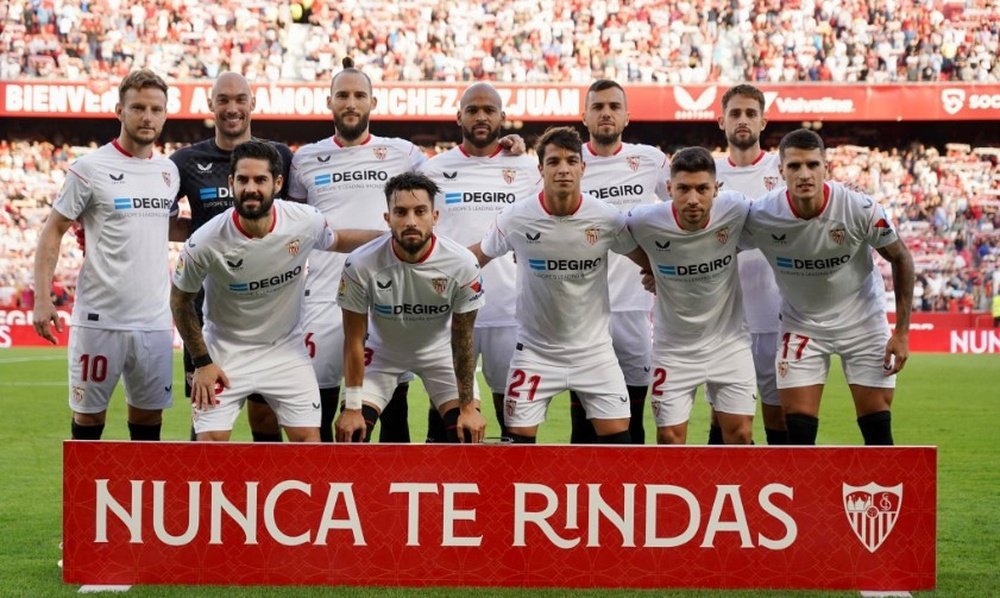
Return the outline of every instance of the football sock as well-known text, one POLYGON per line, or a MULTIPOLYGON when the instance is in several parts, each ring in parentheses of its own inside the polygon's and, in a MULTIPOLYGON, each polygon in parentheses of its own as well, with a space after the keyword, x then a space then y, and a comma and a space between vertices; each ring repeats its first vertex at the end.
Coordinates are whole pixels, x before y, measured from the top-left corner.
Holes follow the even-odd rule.
POLYGON ((578 396, 574 391, 570 391, 571 436, 570 440, 571 444, 594 444, 598 443, 597 435, 592 424, 587 417, 586 412, 578 396))
POLYGON ((764 431, 766 436, 767 444, 773 446, 784 445, 788 445, 788 432, 785 430, 781 430, 765 427, 764 431))
POLYGON ((818 432, 818 418, 803 414, 793 413, 785 415, 788 439, 788 445, 815 445, 818 432))
POLYGON ((887 410, 873 413, 857 418, 857 422, 863 436, 865 445, 870 446, 890 446, 894 444, 891 428, 891 412, 887 410))
POLYGON ((426 443, 436 443, 453 442, 449 438, 449 431, 447 428, 447 422, 435 408, 431 407, 428 412, 428 425, 426 443))
POLYGON ((380 425, 379 442, 410 443, 410 436, 408 424, 408 406, 407 397, 409 386, 408 382, 397 385, 389 402, 379 416, 380 425))
POLYGON ((131 441, 160 441, 162 423, 150 425, 145 425, 129 422, 128 424, 131 441))
POLYGON ((280 431, 276 433, 268 433, 252 431, 251 432, 253 442, 275 442, 279 443, 283 441, 282 435, 280 431))
POLYGON ((496 417, 499 427, 501 437, 507 437, 508 434, 505 422, 504 401, 504 395, 499 393, 492 393, 492 398, 495 410, 496 417))
POLYGON ((322 442, 332 443, 334 440, 334 434, 332 425, 336 415, 339 401, 340 390, 339 386, 328 388, 320 388, 321 415, 320 436, 322 442))
POLYGON ((514 433, 508 431, 508 436, 514 444, 536 444, 536 437, 532 436, 527 436, 514 433))
MULTIPOLYGON (((460 413, 460 408, 453 408, 444 414, 443 421, 446 431, 447 443, 458 443, 459 439, 457 431, 457 423, 460 413)), ((464 442, 471 443, 472 439, 470 433, 466 430, 465 435, 464 442)))
POLYGON ((644 415, 644 409, 647 392, 647 386, 635 386, 629 385, 627 388, 629 394, 631 415, 630 416, 629 433, 633 444, 645 444, 644 415))
POLYGON ((708 441, 708 445, 723 445, 724 443, 723 435, 721 427, 717 425, 710 425, 708 441))
POLYGON ((194 427, 193 422, 190 428, 190 436, 189 438, 191 442, 197 441, 197 434, 194 427))
POLYGON ((629 431, 626 430, 618 433, 607 435, 601 435, 597 436, 597 442, 600 444, 613 444, 626 445, 632 443, 629 431))
MULTIPOLYGON (((367 427, 365 428, 363 442, 370 442, 372 432, 377 421, 379 415, 376 409, 369 405, 362 405, 361 413, 367 427)), ((357 436, 353 441, 358 441, 357 436)))
POLYGON ((71 421, 71 438, 77 440, 100 440, 102 436, 105 425, 101 424, 88 426, 81 425, 74 421, 71 421))

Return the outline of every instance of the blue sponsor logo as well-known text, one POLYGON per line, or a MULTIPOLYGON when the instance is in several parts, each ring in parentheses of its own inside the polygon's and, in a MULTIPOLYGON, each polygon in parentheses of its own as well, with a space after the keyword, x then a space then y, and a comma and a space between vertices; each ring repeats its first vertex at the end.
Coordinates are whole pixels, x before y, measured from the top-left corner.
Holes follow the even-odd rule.
POLYGON ((392 315, 393 311, 393 306, 391 305, 375 304, 374 307, 375 312, 382 315, 392 315))
POLYGON ((775 261, 777 267, 786 270, 827 270, 836 268, 850 261, 850 255, 845 255, 839 256, 835 256, 827 258, 807 259, 795 258, 776 256, 775 261))
POLYGON ((169 209, 172 202, 170 199, 162 198, 125 198, 113 198, 114 208, 117 211, 128 210, 133 208, 145 210, 164 209, 169 209))
POLYGON ((314 179, 315 185, 320 186, 327 185, 331 184, 332 180, 331 176, 328 172, 327 174, 316 175, 314 179))
POLYGON ((249 290, 249 283, 229 283, 229 290, 235 292, 245 292, 249 290))
POLYGON ((529 259, 529 267, 534 270, 541 271, 546 271, 546 260, 542 259, 529 259))
POLYGON ((453 204, 462 203, 462 192, 447 192, 445 195, 445 204, 453 204))
POLYGON ((659 273, 665 276, 691 276, 711 273, 729 266, 733 260, 733 255, 727 255, 724 257, 715 259, 709 262, 691 264, 673 265, 657 264, 657 269, 659 273))
POLYGON ((114 204, 115 210, 124 210, 132 208, 132 202, 131 198, 114 198, 114 204))
POLYGON ((267 289, 281 286, 295 279, 302 271, 303 266, 299 265, 293 269, 273 276, 243 283, 229 283, 228 288, 231 292, 242 293, 258 293, 263 292, 267 289))
POLYGON ((208 188, 203 188, 199 189, 199 199, 203 202, 213 201, 221 199, 228 199, 232 197, 232 191, 227 187, 210 187, 208 188))
POLYGON ((671 266, 659 264, 658 263, 657 268, 660 273, 661 274, 669 276, 676 276, 676 266, 671 266))
POLYGON ((601 258, 593 259, 528 259, 529 266, 532 270, 539 271, 580 271, 591 270, 601 265, 601 258))

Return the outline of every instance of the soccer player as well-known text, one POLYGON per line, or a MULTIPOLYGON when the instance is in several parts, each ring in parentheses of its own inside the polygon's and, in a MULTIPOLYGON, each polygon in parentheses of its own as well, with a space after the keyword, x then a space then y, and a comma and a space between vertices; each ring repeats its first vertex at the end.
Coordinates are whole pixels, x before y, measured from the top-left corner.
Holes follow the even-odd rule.
MULTIPOLYGON (((189 236, 213 217, 233 206, 232 191, 229 186, 230 156, 235 146, 251 139, 251 117, 255 104, 255 98, 246 79, 236 72, 225 72, 218 76, 212 88, 209 103, 215 122, 215 136, 180 149, 169 157, 177 166, 180 176, 180 187, 171 218, 171 241, 185 242, 189 236), (191 210, 191 219, 181 219, 176 216, 178 201, 186 196, 191 210)), ((247 409, 253 441, 281 442, 281 431, 274 413, 260 395, 250 395, 248 399, 247 409)), ((288 171, 292 158, 292 152, 285 144, 270 141, 282 156, 283 179, 288 181, 288 171)), ((190 380, 194 370, 190 354, 185 346, 184 354, 185 384, 185 396, 191 398, 190 380)), ((196 311, 201 319, 204 296, 202 291, 196 299, 196 311)), ((284 189, 280 189, 277 197, 283 197, 284 189)))
MULTIPOLYGON (((34 266, 35 289, 49 290, 58 259, 61 239, 76 219, 83 221, 88 251, 79 276, 69 341, 69 404, 72 412, 72 439, 96 440, 102 437, 110 397, 120 377, 124 377, 131 440, 160 440, 162 410, 172 405, 172 326, 168 304, 168 223, 171 203, 177 192, 179 175, 173 163, 154 152, 154 144, 161 132, 167 116, 167 84, 149 69, 130 72, 120 83, 115 113, 122 126, 116 139, 74 162, 40 234, 34 266)), ((55 344, 50 325, 61 331, 62 325, 48 292, 37 292, 33 316, 36 333, 55 344)))
POLYGON ((755 406, 755 378, 749 334, 744 323, 737 263, 737 245, 749 210, 750 200, 737 191, 718 192, 713 155, 702 147, 690 147, 673 154, 670 167, 670 194, 673 202, 634 207, 628 217, 628 228, 650 260, 656 285, 656 304, 654 332, 652 404, 659 444, 685 444, 687 435, 687 426, 697 387, 705 383, 726 444, 750 444, 755 406))
POLYGON ((648 270, 648 262, 627 231, 624 216, 618 209, 580 190, 585 167, 582 155, 582 142, 576 130, 566 127, 548 128, 536 146, 544 188, 537 198, 514 203, 502 212, 482 242, 472 247, 482 265, 513 250, 517 256, 518 288, 516 311, 519 326, 514 355, 509 369, 504 408, 509 437, 519 443, 533 443, 552 396, 570 388, 578 393, 600 443, 628 444, 630 410, 626 384, 612 346, 607 270, 609 251, 625 254, 648 270))
POLYGON ((787 134, 779 144, 781 172, 788 189, 776 190, 753 202, 745 232, 745 240, 761 249, 774 273, 782 298, 778 352, 776 364, 778 390, 785 416, 789 445, 815 444, 821 395, 829 371, 830 354, 839 354, 855 405, 858 424, 866 445, 892 445, 891 409, 896 375, 908 359, 908 337, 914 278, 913 260, 882 208, 869 196, 828 180, 822 139, 812 131, 800 129, 787 134), (873 276, 873 248, 891 264, 896 304, 896 328, 891 334, 887 323, 881 281, 873 276))
MULTIPOLYGON (((667 181, 669 177, 668 161, 663 151, 648 145, 622 142, 622 133, 630 121, 625 91, 617 82, 603 79, 594 82, 587 91, 583 121, 589 132, 589 142, 583 147, 583 157, 586 167, 582 183, 583 190, 627 213, 636 206, 655 203, 668 198, 667 181)), ((650 313, 653 303, 653 297, 643 290, 637 266, 623 256, 610 255, 608 265, 611 307, 611 325, 613 345, 628 388, 631 413, 629 432, 633 443, 643 444, 645 440, 643 413, 650 377, 651 344, 650 313)), ((593 429, 576 394, 571 392, 572 443, 591 443, 595 441, 593 429)))
POLYGON ((388 402, 401 374, 410 371, 421 377, 430 399, 444 420, 448 442, 482 442, 486 423, 479 410, 473 349, 473 331, 477 310, 484 304, 482 279, 476 257, 461 244, 433 233, 438 214, 433 199, 439 190, 434 182, 419 173, 404 173, 391 178, 384 188, 388 211, 384 216, 392 235, 369 243, 348 255, 337 298, 343 312, 344 334, 345 403, 335 426, 338 442, 368 441, 379 412, 388 402))
MULTIPOLYGON (((783 185, 779 169, 778 154, 764 151, 760 144, 760 136, 767 124, 764 95, 760 90, 750 84, 740 84, 726 91, 721 100, 722 114, 719 118, 719 128, 725 132, 727 143, 727 156, 716 159, 716 178, 722 190, 735 190, 754 200, 783 185)), ((778 316, 781 301, 774 275, 760 250, 750 249, 741 252, 738 257, 738 268, 743 297, 743 310, 751 337, 757 388, 760 395, 764 431, 768 445, 787 445, 787 434, 776 384, 775 361, 779 325, 778 316)), ((723 444, 723 436, 716 414, 713 410, 708 444, 723 444)))
MULTIPOLYGON (((500 97, 495 88, 487 83, 476 83, 466 89, 461 98, 457 121, 462 133, 462 144, 431 159, 419 169, 440 187, 435 206, 440 215, 435 231, 466 246, 479 242, 488 231, 500 211, 517 200, 536 196, 541 188, 536 162, 527 155, 513 155, 504 151, 499 142, 501 126, 505 118, 500 97)), ((506 256, 493 261, 483 269, 484 283, 496 301, 487 302, 478 312, 474 336, 474 356, 482 356, 483 375, 491 392, 502 436, 506 436, 503 414, 504 386, 516 339, 517 326, 513 301, 503 299, 516 296, 516 269, 512 257, 506 256)))
POLYGON ((195 366, 192 382, 193 420, 199 440, 226 441, 246 395, 259 392, 273 409, 290 442, 319 441, 320 407, 318 386, 302 339, 301 306, 307 256, 311 248, 346 252, 375 237, 378 231, 331 230, 322 214, 312 207, 274 199, 283 184, 281 155, 271 143, 253 140, 237 145, 232 151, 229 184, 234 193, 234 206, 211 220, 191 235, 178 260, 170 299, 174 320, 195 366), (195 309, 195 298, 205 284, 204 332, 195 309))

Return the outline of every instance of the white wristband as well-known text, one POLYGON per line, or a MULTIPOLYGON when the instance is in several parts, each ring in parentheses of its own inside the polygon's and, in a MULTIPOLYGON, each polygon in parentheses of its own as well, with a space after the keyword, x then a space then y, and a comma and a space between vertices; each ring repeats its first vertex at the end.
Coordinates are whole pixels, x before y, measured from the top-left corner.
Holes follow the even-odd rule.
POLYGON ((344 408, 351 410, 360 410, 362 407, 362 387, 345 387, 343 395, 344 399, 344 408))

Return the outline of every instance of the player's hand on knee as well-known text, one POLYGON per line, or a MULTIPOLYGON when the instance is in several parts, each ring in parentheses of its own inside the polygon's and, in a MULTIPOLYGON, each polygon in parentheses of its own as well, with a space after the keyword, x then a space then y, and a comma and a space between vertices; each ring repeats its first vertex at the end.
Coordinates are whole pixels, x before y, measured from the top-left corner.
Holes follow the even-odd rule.
POLYGON ((366 429, 366 425, 361 409, 342 409, 335 423, 335 433, 337 442, 360 442, 364 440, 366 429))
POLYGON ((216 363, 211 363, 195 369, 191 382, 192 389, 191 398, 194 407, 198 409, 206 409, 219 405, 217 395, 230 386, 228 378, 222 369, 216 363))
POLYGON ((33 311, 33 325, 37 334, 48 341, 52 344, 57 344, 57 340, 53 334, 51 329, 52 325, 58 333, 63 332, 63 324, 60 318, 57 310, 54 304, 47 304, 43 305, 36 302, 33 311))
POLYGON ((459 442, 466 442, 466 433, 468 433, 472 443, 481 443, 485 437, 486 421, 479 410, 471 404, 460 408, 460 411, 456 426, 456 430, 459 442))

